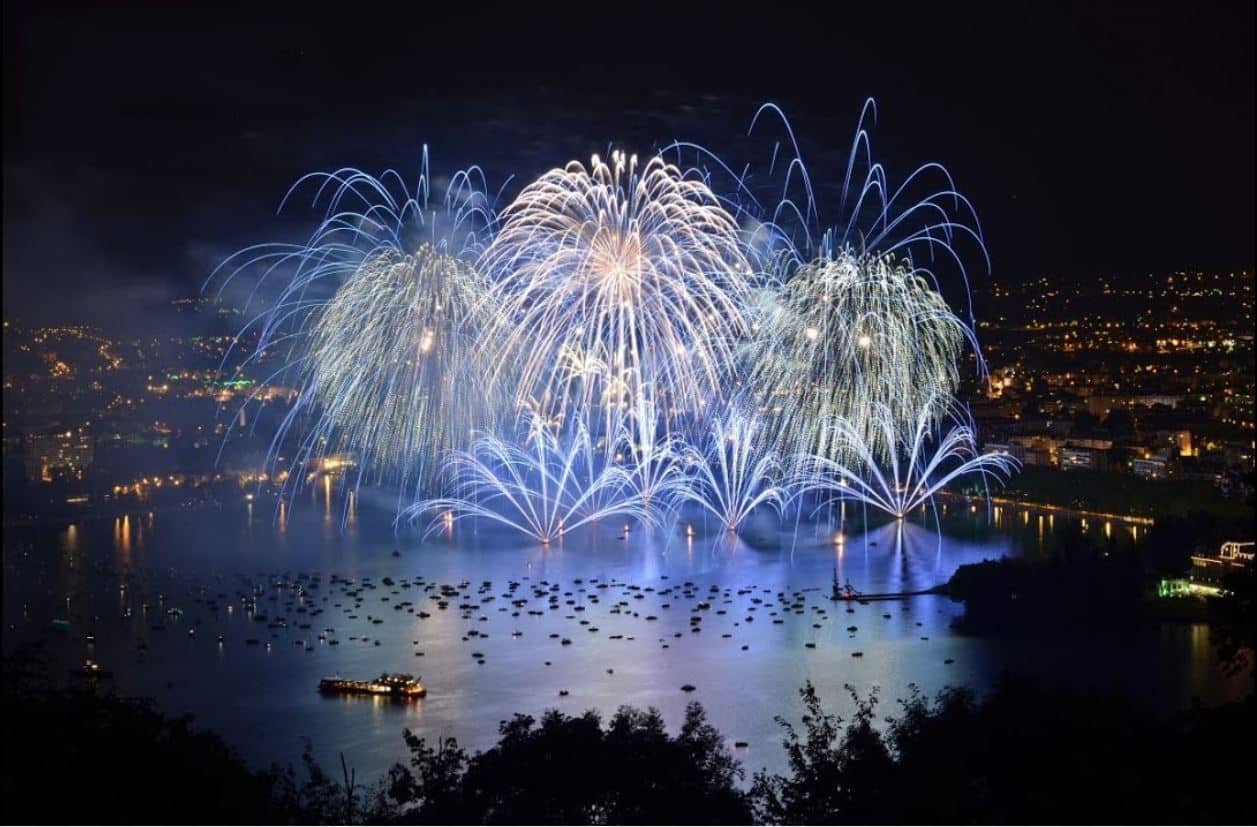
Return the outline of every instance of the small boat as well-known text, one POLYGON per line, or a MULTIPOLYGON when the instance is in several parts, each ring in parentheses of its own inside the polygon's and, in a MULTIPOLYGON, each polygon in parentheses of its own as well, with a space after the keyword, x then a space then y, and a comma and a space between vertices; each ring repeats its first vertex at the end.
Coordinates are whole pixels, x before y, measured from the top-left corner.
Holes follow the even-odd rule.
POLYGON ((426 690, 418 679, 408 674, 394 674, 384 673, 378 679, 367 681, 348 680, 336 677, 322 679, 317 686, 320 692, 326 694, 364 694, 384 696, 403 699, 420 698, 426 696, 426 690))
POLYGON ((86 659, 80 668, 70 670, 71 674, 80 677, 90 680, 111 679, 113 676, 111 671, 102 669, 99 663, 90 659, 86 659))

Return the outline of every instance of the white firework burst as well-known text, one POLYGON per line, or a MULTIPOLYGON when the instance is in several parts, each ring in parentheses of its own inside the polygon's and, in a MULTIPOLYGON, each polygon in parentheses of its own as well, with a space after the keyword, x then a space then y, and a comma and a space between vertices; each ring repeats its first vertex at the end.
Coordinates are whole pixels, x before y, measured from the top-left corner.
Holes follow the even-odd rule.
POLYGON ((258 390, 241 407, 265 405, 276 387, 292 389, 296 397, 272 437, 267 462, 294 489, 329 457, 342 451, 352 454, 347 484, 375 480, 399 484, 399 495, 432 489, 441 451, 468 444, 472 428, 491 425, 488 385, 467 376, 476 374, 472 305, 482 289, 471 262, 494 226, 494 213, 476 168, 453 175, 438 209, 429 209, 430 179, 425 148, 419 178, 411 189, 394 170, 375 176, 353 169, 306 175, 285 195, 285 204, 307 185, 314 188, 313 203, 326 211, 306 244, 260 244, 245 249, 226 260, 210 277, 220 295, 245 277, 254 278, 244 305, 264 304, 239 333, 222 364, 226 372, 242 347, 247 353, 234 370, 259 375, 258 390))
POLYGON ((484 302, 493 307, 495 363, 513 370, 519 399, 534 401, 548 412, 562 411, 588 422, 607 409, 629 406, 648 391, 665 416, 700 410, 720 393, 735 369, 736 342, 749 331, 744 305, 752 276, 736 224, 705 184, 655 156, 640 167, 636 157, 613 152, 609 165, 595 155, 589 167, 575 162, 547 173, 526 187, 502 213, 501 229, 478 262, 492 283, 484 302))
POLYGON ((311 396, 320 421, 308 433, 336 450, 357 456, 372 476, 422 490, 433 489, 440 458, 447 450, 465 448, 471 441, 471 423, 489 425, 494 414, 493 396, 476 371, 476 337, 470 311, 480 288, 470 264, 425 245, 409 256, 386 252, 365 263, 340 287, 316 318, 311 336, 303 394, 311 396))
POLYGON ((763 309, 757 322, 761 335, 755 348, 748 381, 753 400, 768 424, 770 438, 782 455, 811 454, 837 460, 846 440, 834 423, 840 420, 860 434, 862 442, 882 456, 890 449, 879 420, 885 410, 901 425, 910 424, 922 410, 937 419, 960 382, 957 364, 967 341, 976 348, 970 329, 954 314, 927 278, 891 258, 842 255, 800 267, 763 309))

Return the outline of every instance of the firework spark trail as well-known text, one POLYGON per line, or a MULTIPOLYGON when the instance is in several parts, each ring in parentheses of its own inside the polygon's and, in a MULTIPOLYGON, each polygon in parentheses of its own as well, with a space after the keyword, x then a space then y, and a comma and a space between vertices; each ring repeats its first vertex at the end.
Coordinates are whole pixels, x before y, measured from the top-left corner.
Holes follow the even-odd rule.
POLYGON ((968 344, 975 356, 978 376, 985 374, 969 293, 968 253, 974 249, 989 272, 990 266, 976 212, 943 166, 930 161, 894 185, 884 167, 874 160, 870 128, 878 113, 871 98, 863 106, 840 179, 831 187, 817 188, 791 124, 777 105, 763 104, 752 119, 747 137, 779 127, 767 172, 746 166, 737 170, 708 148, 678 141, 663 151, 679 163, 692 162, 744 227, 750 256, 766 277, 767 287, 756 295, 749 312, 755 336, 743 344, 746 398, 765 418, 774 444, 783 456, 814 452, 839 460, 831 421, 838 416, 855 423, 880 451, 886 447, 868 413, 874 404, 887 404, 909 425, 923 398, 949 396, 959 385, 957 361, 968 344), (968 323, 950 310, 932 266, 940 262, 958 271, 968 309, 968 323))
POLYGON ((496 221, 481 172, 476 167, 454 174, 438 207, 429 209, 430 181, 426 146, 420 174, 413 188, 394 170, 375 176, 350 168, 304 176, 285 194, 280 210, 304 188, 313 188, 312 207, 323 206, 322 219, 305 244, 262 244, 244 249, 220 265, 205 286, 216 284, 220 296, 237 278, 254 277, 245 307, 268 296, 267 283, 285 277, 278 294, 244 326, 222 362, 225 371, 248 334, 258 340, 235 370, 258 369, 266 359, 278 358, 281 364, 241 407, 261 405, 265 385, 278 384, 296 388, 295 403, 283 418, 270 444, 267 462, 273 468, 287 452, 291 487, 298 487, 306 475, 293 472, 342 450, 354 453, 358 470, 353 485, 369 479, 399 483, 399 495, 431 487, 441 451, 467 444, 472 427, 493 421, 486 416, 488 389, 481 383, 469 383, 459 370, 471 370, 468 341, 473 335, 469 310, 480 289, 470 260, 481 250, 496 221))
POLYGON ((621 467, 604 461, 604 452, 597 450, 583 424, 571 429, 562 429, 531 410, 525 414, 520 444, 491 434, 477 438, 470 451, 454 451, 447 457, 458 483, 452 496, 417 502, 401 515, 413 523, 426 514, 432 516, 429 533, 466 518, 481 518, 502 524, 547 544, 586 524, 612 518, 630 518, 652 527, 658 518, 634 491, 630 475, 621 467))
POLYGON ((807 472, 797 494, 819 495, 823 498, 861 502, 900 519, 916 508, 932 502, 935 495, 946 486, 964 476, 977 475, 985 483, 988 479, 1003 480, 1018 468, 1017 460, 1006 454, 978 452, 975 431, 957 410, 952 410, 954 424, 944 432, 935 422, 934 404, 926 404, 919 413, 914 424, 906 428, 900 418, 885 406, 877 405, 873 418, 882 432, 881 441, 894 447, 885 458, 866 439, 862 429, 842 419, 834 422, 839 439, 845 443, 852 461, 837 462, 824 457, 809 457, 804 462, 807 472))
POLYGON ((728 531, 737 532, 756 509, 764 507, 780 515, 788 500, 788 486, 783 481, 783 465, 762 437, 762 430, 755 418, 736 413, 725 418, 713 420, 705 451, 689 445, 681 460, 686 473, 673 479, 667 487, 669 497, 677 508, 688 503, 696 504, 713 517, 728 531))
POLYGON ((786 116, 772 103, 760 108, 750 127, 778 118, 786 137, 774 146, 768 175, 734 170, 708 149, 678 142, 643 164, 621 152, 552 170, 526 186, 498 217, 478 167, 454 175, 439 208, 430 210, 426 147, 421 174, 412 188, 394 171, 375 177, 351 168, 304 177, 285 195, 285 203, 309 186, 323 218, 305 245, 257 245, 232 256, 212 277, 223 288, 245 273, 255 278, 249 305, 282 279, 278 295, 243 328, 259 340, 241 366, 266 376, 247 404, 261 404, 270 385, 288 385, 296 395, 270 444, 268 464, 288 463, 286 478, 294 488, 333 453, 349 453, 358 465, 352 482, 398 483, 398 515, 436 513, 493 519, 546 542, 600 517, 628 517, 655 525, 683 503, 696 503, 734 532, 760 505, 781 514, 793 489, 823 493, 847 472, 866 501, 902 514, 906 486, 930 493, 960 473, 1007 474, 1012 462, 977 456, 971 426, 959 425, 932 443, 960 382, 957 362, 968 345, 984 370, 973 327, 950 310, 930 265, 941 261, 958 268, 968 293, 965 239, 987 257, 976 215, 942 166, 925 163, 895 187, 871 156, 872 101, 862 112, 839 187, 816 189, 786 116), (821 216, 822 191, 841 191, 830 224, 821 216), (502 428, 519 409, 529 411, 520 439, 502 428), (812 458, 783 470, 787 455, 812 458))
POLYGON ((839 419, 860 434, 862 442, 884 457, 891 447, 881 427, 879 411, 888 411, 902 427, 910 425, 921 410, 938 419, 959 383, 958 360, 966 342, 977 348, 971 330, 955 315, 926 279, 888 257, 841 257, 802 266, 761 311, 757 346, 753 348, 748 380, 769 427, 770 439, 783 456, 813 454, 837 460, 845 443, 843 434, 832 426, 839 419))
POLYGON ((633 490, 645 507, 661 509, 666 513, 670 507, 665 494, 683 472, 680 460, 686 445, 677 433, 663 429, 657 407, 648 392, 638 396, 631 406, 616 418, 613 432, 616 436, 614 460, 628 470, 633 490))
POLYGON ((706 185, 654 156, 640 168, 636 157, 614 152, 609 165, 595 156, 588 167, 575 162, 547 173, 526 187, 502 213, 500 230, 477 265, 493 281, 484 301, 493 306, 495 365, 519 365, 519 401, 533 400, 550 413, 562 411, 591 423, 601 411, 631 403, 649 391, 666 416, 678 411, 693 413, 718 395, 734 370, 737 341, 749 331, 744 302, 753 277, 735 223, 706 185))
POLYGON ((494 414, 492 395, 474 370, 475 337, 469 311, 478 294, 477 278, 468 263, 444 254, 425 244, 412 255, 383 254, 363 265, 333 296, 315 322, 309 347, 307 387, 318 401, 330 450, 353 453, 370 466, 372 479, 396 479, 403 488, 433 489, 439 457, 446 451, 469 445, 472 423, 492 424, 494 414))
POLYGON ((989 273, 990 263, 977 214, 970 200, 958 190, 948 170, 936 161, 923 164, 894 186, 884 166, 873 159, 870 125, 878 116, 874 100, 867 99, 862 109, 848 154, 832 217, 827 217, 793 128, 783 111, 774 103, 764 103, 754 115, 746 136, 754 135, 761 122, 778 123, 784 135, 773 141, 768 170, 761 172, 748 164, 738 171, 709 147, 679 140, 662 149, 661 155, 675 157, 678 165, 689 163, 720 196, 721 202, 738 220, 751 228, 752 247, 764 272, 776 272, 784 280, 796 268, 818 258, 831 259, 843 253, 859 257, 868 255, 904 257, 925 274, 927 261, 944 260, 958 269, 968 296, 969 276, 965 246, 973 246, 989 273))

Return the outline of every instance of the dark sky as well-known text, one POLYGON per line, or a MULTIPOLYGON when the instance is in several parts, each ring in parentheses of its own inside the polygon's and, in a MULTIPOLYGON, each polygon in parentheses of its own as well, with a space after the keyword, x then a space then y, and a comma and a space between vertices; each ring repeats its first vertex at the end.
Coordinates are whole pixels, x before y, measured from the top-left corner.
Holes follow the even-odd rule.
POLYGON ((756 13, 705 11, 680 3, 649 12, 636 5, 611 7, 615 15, 503 17, 486 4, 465 4, 468 16, 366 11, 377 4, 341 3, 326 15, 305 4, 265 12, 170 9, 171 4, 86 11, 64 4, 5 1, 4 295, 6 316, 118 320, 178 295, 191 295, 221 256, 247 243, 292 236, 309 215, 274 216, 280 196, 301 173, 345 166, 415 170, 425 141, 438 171, 481 162, 496 184, 512 172, 524 178, 615 144, 642 152, 681 137, 719 148, 736 146, 758 104, 769 99, 786 109, 816 178, 837 180, 862 102, 872 95, 880 108, 873 147, 895 178, 926 161, 943 161, 980 211, 996 279, 1017 280, 1048 274, 1069 281, 1197 267, 1228 269, 1253 265, 1254 25, 1252 2, 1066 5, 877 4, 874 11, 843 4, 837 19, 771 2, 756 13))

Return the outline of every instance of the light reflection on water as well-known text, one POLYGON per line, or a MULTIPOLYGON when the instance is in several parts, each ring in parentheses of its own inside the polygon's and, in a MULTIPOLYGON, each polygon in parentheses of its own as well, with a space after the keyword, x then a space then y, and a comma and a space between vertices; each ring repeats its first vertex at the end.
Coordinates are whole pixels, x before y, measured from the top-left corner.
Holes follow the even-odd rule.
POLYGON ((1216 700, 1229 690, 1218 678, 1204 626, 1149 626, 1131 634, 1030 642, 986 640, 956 635, 950 626, 962 608, 941 596, 863 605, 831 602, 827 596, 833 577, 866 593, 917 591, 945 582, 959 565, 1002 556, 1050 551, 1052 531, 1067 518, 995 509, 990 518, 958 507, 941 516, 945 536, 912 521, 860 530, 852 513, 783 533, 757 523, 743 542, 690 519, 665 536, 607 526, 543 548, 485 525, 465 524, 429 542, 392 535, 391 521, 364 503, 337 501, 326 488, 307 506, 285 511, 266 499, 251 509, 136 515, 48 530, 6 530, 4 588, 5 650, 33 637, 46 637, 60 668, 93 656, 115 672, 119 692, 154 696, 172 713, 189 711, 256 762, 296 761, 306 736, 329 767, 342 749, 361 777, 373 777, 401 756, 403 726, 427 736, 452 735, 475 748, 492 743, 499 722, 516 712, 612 710, 623 704, 658 707, 675 727, 688 700, 700 700, 727 738, 751 742, 736 754, 751 769, 784 767, 776 714, 798 719, 798 688, 811 679, 833 710, 849 712, 846 682, 862 693, 880 686, 887 714, 912 683, 931 693, 952 682, 987 688, 1003 670, 1032 670, 1050 679, 1130 687, 1166 706, 1183 705, 1193 694, 1216 700), (419 703, 320 697, 314 687, 323 676, 374 677, 385 670, 420 674, 430 694, 419 703), (423 576, 428 583, 470 583, 444 612, 428 592, 380 584, 423 576), (328 581, 331 575, 375 581, 359 608, 328 581), (273 584, 321 571, 321 587, 300 599, 273 584), (288 618, 286 629, 252 621, 240 595, 255 597, 261 613, 288 618), (560 585, 557 610, 530 589, 560 585), (70 633, 47 633, 49 619, 68 615, 70 633), (315 640, 324 627, 333 627, 338 647, 315 640), (408 599, 428 620, 391 607, 408 599), (21 548, 55 548, 53 559, 21 548), (513 618, 511 599, 529 600, 513 618), (83 641, 88 629, 97 638, 89 653, 83 641), (203 602, 221 593, 216 614, 203 602), (298 614, 300 608, 323 608, 322 615, 298 614), (699 687, 691 696, 679 690, 684 682, 699 687), (464 618, 459 603, 479 604, 464 618), (692 598, 676 589, 693 582, 692 598))

